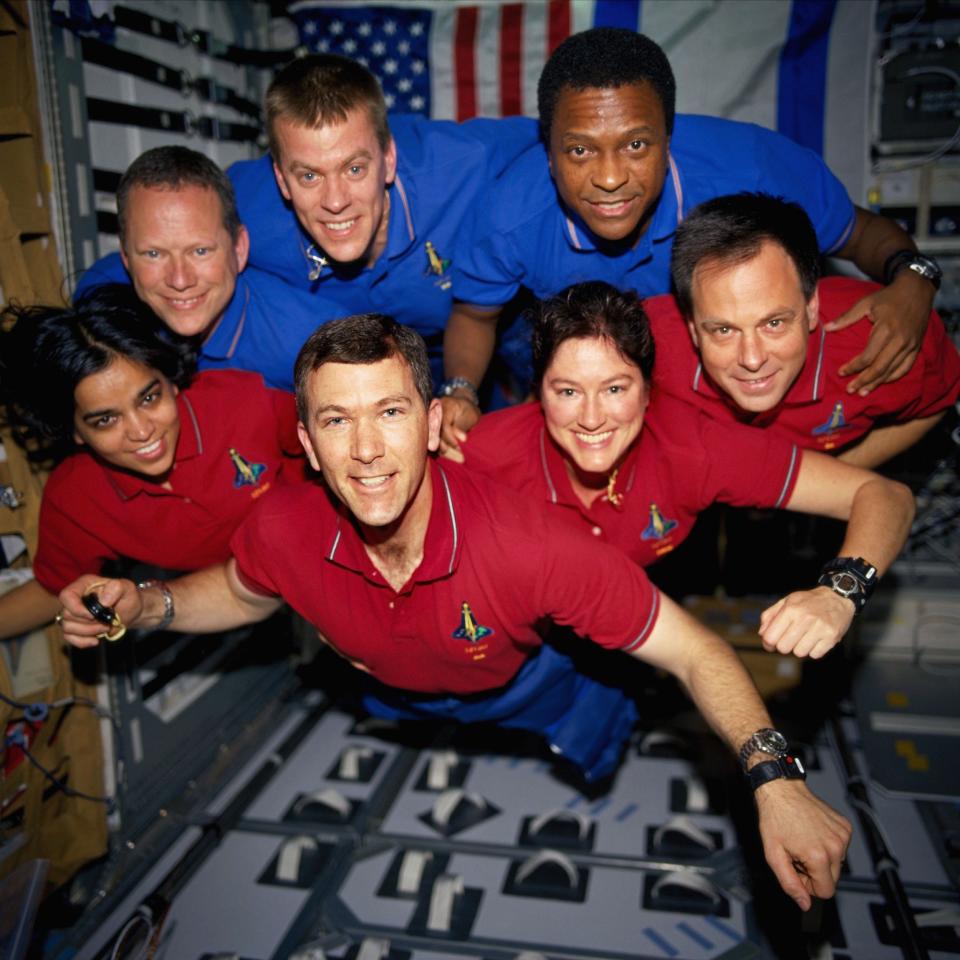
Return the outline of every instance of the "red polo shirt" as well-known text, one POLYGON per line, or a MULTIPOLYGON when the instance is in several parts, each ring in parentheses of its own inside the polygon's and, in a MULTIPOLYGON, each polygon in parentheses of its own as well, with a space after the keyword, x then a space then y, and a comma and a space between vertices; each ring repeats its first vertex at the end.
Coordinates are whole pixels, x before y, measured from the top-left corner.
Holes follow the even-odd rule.
POLYGON ((604 493, 586 508, 573 490, 562 451, 548 435, 540 403, 528 403, 483 416, 462 447, 468 467, 484 472, 523 494, 529 500, 544 501, 558 508, 553 514, 563 516, 573 525, 615 545, 637 563, 645 567, 675 548, 687 537, 698 514, 717 500, 739 506, 782 507, 792 494, 799 465, 799 454, 794 444, 774 435, 739 425, 718 424, 692 406, 654 392, 640 432, 619 469, 611 498, 604 493))
POLYGON ((290 454, 302 453, 296 434, 296 412, 292 394, 265 387, 259 374, 227 370, 201 373, 177 396, 180 430, 169 490, 147 478, 114 468, 82 450, 56 467, 45 486, 39 521, 39 545, 33 573, 42 586, 55 593, 84 573, 98 572, 104 562, 121 556, 169 569, 194 570, 229 558, 229 536, 257 500, 276 485, 302 478, 302 459, 290 460, 290 454))
POLYGON ((468 694, 495 689, 509 681, 541 641, 536 626, 545 616, 608 648, 630 650, 643 643, 656 621, 660 598, 643 573, 616 551, 563 525, 551 523, 546 510, 455 464, 431 462, 432 505, 421 564, 401 590, 396 592, 377 572, 343 506, 333 503, 322 487, 306 484, 284 489, 261 503, 238 529, 231 543, 241 580, 254 592, 281 596, 313 625, 338 652, 390 686, 428 693, 468 694))
POLYGON ((701 407, 717 420, 736 421, 774 430, 806 449, 838 452, 862 439, 872 428, 931 416, 949 407, 960 395, 960 357, 936 312, 932 312, 920 353, 910 371, 899 380, 881 385, 865 397, 845 392, 851 377, 839 377, 838 368, 864 350, 872 328, 867 318, 840 331, 826 333, 823 323, 836 318, 867 295, 881 288, 877 284, 843 277, 829 277, 819 282, 820 323, 810 336, 805 365, 779 405, 772 410, 753 415, 739 409, 706 375, 689 335, 688 329, 672 297, 665 295, 644 301, 656 343, 654 379, 657 388, 701 407))

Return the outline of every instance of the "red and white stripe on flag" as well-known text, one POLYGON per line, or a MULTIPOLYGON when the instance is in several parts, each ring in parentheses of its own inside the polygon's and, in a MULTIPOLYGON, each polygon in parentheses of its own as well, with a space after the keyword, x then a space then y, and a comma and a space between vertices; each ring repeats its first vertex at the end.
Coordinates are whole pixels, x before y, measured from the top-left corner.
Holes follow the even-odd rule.
POLYGON ((430 39, 431 93, 431 113, 434 118, 464 120, 476 116, 496 117, 521 114, 537 116, 536 93, 539 76, 548 56, 567 36, 592 25, 593 3, 580 0, 548 0, 535 3, 508 3, 477 6, 446 3, 435 7, 430 39))

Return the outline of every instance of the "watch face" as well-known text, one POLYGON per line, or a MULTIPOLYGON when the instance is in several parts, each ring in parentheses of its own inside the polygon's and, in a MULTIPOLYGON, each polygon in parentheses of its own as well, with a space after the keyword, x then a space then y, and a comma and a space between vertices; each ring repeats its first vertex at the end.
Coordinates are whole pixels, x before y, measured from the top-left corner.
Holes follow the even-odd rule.
POLYGON ((788 748, 787 740, 778 731, 772 730, 764 730, 757 733, 757 746, 761 751, 772 754, 778 754, 785 753, 788 748))
POLYGON ((852 575, 848 573, 841 573, 834 576, 833 580, 834 588, 837 592, 845 596, 849 596, 860 592, 860 582, 852 575))

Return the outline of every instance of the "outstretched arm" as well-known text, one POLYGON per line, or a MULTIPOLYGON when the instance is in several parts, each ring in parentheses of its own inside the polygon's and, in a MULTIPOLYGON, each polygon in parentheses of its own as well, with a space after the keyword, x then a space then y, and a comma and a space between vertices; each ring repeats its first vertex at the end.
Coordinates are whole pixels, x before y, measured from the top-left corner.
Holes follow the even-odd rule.
MULTIPOLYGON (((803 451, 796 487, 786 505, 787 509, 847 520, 847 529, 840 556, 862 557, 882 574, 888 569, 902 548, 914 516, 914 501, 911 491, 906 486, 820 453, 803 451)), ((759 631, 765 647, 780 653, 819 658, 826 654, 846 634, 856 611, 853 601, 840 596, 828 587, 818 586, 810 590, 792 593, 763 612, 759 631)))
MULTIPOLYGON (((839 317, 826 324, 827 330, 841 329, 868 315, 874 326, 866 347, 860 355, 850 359, 840 370, 841 375, 856 375, 847 387, 848 392, 866 395, 881 384, 901 377, 911 368, 920 350, 936 291, 933 284, 910 269, 902 269, 888 286, 867 296, 839 317)), ((854 228, 847 242, 837 253, 838 257, 850 260, 864 273, 879 282, 886 282, 882 272, 889 257, 900 250, 917 250, 913 239, 891 220, 857 207, 854 228)))
MULTIPOLYGON (((253 593, 242 584, 237 575, 235 560, 223 563, 168 582, 173 597, 175 614, 169 628, 183 632, 212 633, 263 620, 280 607, 282 599, 253 593)), ((115 579, 105 580, 94 575, 85 575, 63 590, 59 598, 63 607, 62 624, 65 640, 77 647, 95 646, 105 627, 90 615, 81 599, 86 590, 98 583, 97 595, 102 604, 113 608, 125 626, 149 629, 162 621, 165 611, 164 595, 156 588, 141 590, 130 580, 115 579)))
MULTIPOLYGON (((661 609, 656 623, 647 641, 632 653, 637 658, 674 674, 685 686, 693 701, 716 732, 734 752, 756 731, 771 726, 770 717, 750 677, 732 648, 662 594, 661 609)), ((761 786, 755 794, 765 857, 782 888, 804 911, 810 908, 813 896, 832 897, 852 831, 848 821, 813 794, 802 781, 780 779, 761 786)))
MULTIPOLYGON (((491 361, 495 347, 497 322, 501 311, 501 307, 482 307, 458 301, 454 305, 444 334, 444 363, 446 379, 463 378, 479 388, 491 361)), ((479 419, 481 411, 468 395, 468 391, 461 389, 442 399, 443 416, 439 451, 450 459, 463 462, 460 444, 479 419)))

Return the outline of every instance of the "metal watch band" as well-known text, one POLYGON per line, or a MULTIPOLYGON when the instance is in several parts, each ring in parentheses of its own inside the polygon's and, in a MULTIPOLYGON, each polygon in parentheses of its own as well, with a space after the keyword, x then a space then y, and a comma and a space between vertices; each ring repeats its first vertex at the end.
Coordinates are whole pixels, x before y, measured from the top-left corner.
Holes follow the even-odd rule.
POLYGON ((437 395, 441 397, 451 396, 455 390, 461 389, 469 393, 469 398, 474 405, 479 407, 480 403, 478 389, 472 382, 465 378, 461 377, 454 377, 447 380, 442 383, 437 391, 437 395))
POLYGON ((164 610, 162 618, 153 630, 157 632, 165 630, 169 627, 173 620, 175 615, 174 599, 171 591, 168 585, 165 581, 153 579, 150 579, 136 583, 138 590, 144 590, 154 587, 158 589, 162 596, 164 604, 164 610))
POLYGON ((742 769, 746 771, 748 761, 753 754, 759 752, 774 756, 784 755, 788 750, 788 744, 786 738, 778 731, 772 728, 762 728, 750 736, 741 746, 738 753, 739 761, 742 769))
POLYGON ((776 779, 806 780, 806 772, 799 758, 789 755, 785 755, 768 761, 764 761, 753 766, 745 775, 753 791, 756 791, 759 787, 776 779))

